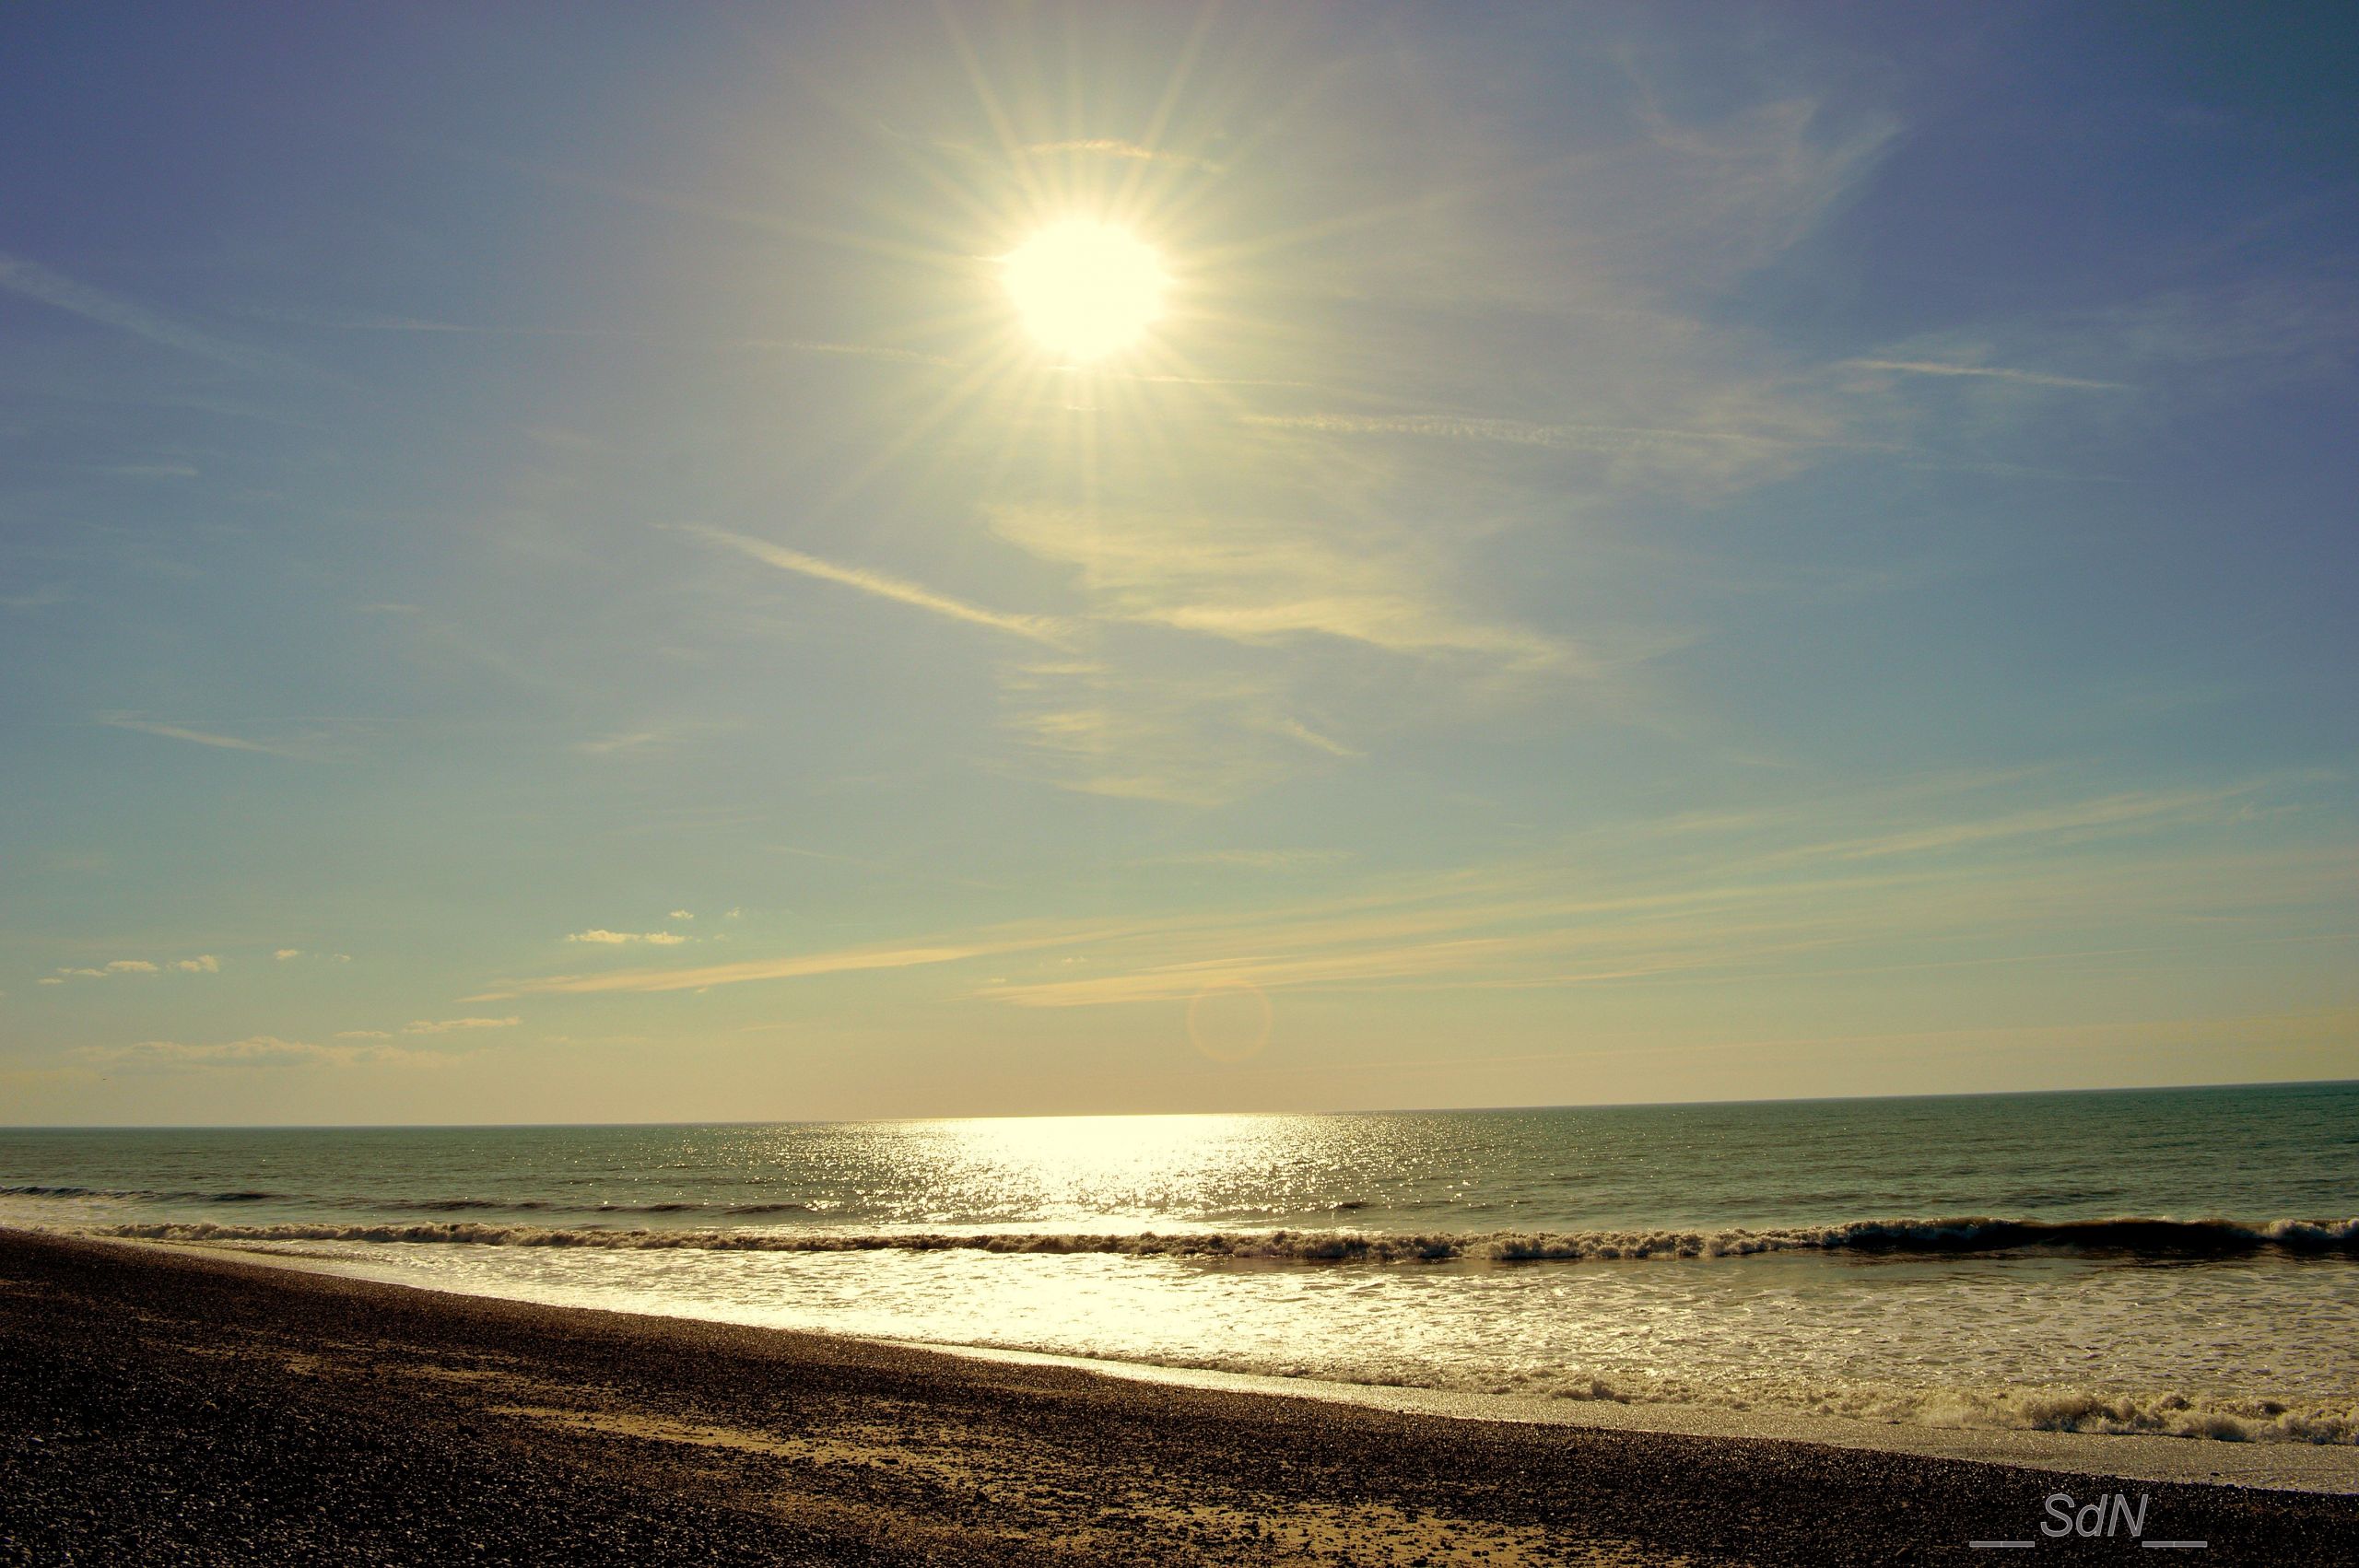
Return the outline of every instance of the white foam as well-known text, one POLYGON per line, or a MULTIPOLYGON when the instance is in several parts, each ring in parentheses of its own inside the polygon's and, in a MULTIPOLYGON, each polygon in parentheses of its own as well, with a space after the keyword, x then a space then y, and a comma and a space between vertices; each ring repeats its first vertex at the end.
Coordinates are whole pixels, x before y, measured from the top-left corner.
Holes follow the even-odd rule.
POLYGON ((640 1250, 824 1252, 966 1250, 1011 1254, 1101 1254, 1317 1263, 1559 1262, 1741 1258, 1784 1251, 1890 1255, 2069 1251, 2167 1257, 2228 1257, 2274 1251, 2306 1254, 2359 1253, 2359 1219, 2248 1221, 2125 1217, 2082 1222, 2043 1222, 1976 1216, 1862 1221, 1816 1227, 1624 1230, 1558 1233, 1500 1232, 1416 1235, 1331 1231, 1122 1233, 940 1232, 754 1228, 660 1230, 490 1224, 474 1222, 225 1223, 206 1221, 129 1223, 105 1226, 98 1234, 124 1238, 180 1241, 320 1241, 640 1250))

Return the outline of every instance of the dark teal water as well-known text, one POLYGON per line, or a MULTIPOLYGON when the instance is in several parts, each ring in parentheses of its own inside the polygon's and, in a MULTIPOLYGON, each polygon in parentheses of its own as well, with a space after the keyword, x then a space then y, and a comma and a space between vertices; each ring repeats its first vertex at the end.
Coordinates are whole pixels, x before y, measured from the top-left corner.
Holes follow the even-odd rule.
POLYGON ((2359 1427, 2359 1084, 1952 1098, 1380 1115, 1018 1119, 746 1127, 0 1131, 0 1223, 311 1256, 342 1271, 443 1289, 889 1338, 1458 1390, 1689 1402, 1927 1422, 2353 1444, 2359 1427))
POLYGON ((720 1127, 194 1130, 0 1129, 0 1195, 139 1218, 241 1223, 471 1220, 569 1227, 856 1229, 1333 1227, 1388 1233, 1782 1230, 1876 1220, 1974 1216, 2054 1222, 2133 1216, 2331 1222, 2359 1211, 2359 1084, 2330 1084, 1992 1096, 1369 1115, 1073 1118, 720 1127))

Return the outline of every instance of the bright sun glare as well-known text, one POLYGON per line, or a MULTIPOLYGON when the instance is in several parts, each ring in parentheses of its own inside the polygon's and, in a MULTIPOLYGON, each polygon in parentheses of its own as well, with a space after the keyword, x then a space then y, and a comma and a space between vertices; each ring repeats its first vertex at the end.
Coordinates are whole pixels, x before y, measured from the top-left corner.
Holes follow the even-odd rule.
POLYGON ((1124 228, 1088 219, 1068 219, 1043 228, 1003 259, 1005 286, 1027 331, 1045 347, 1074 361, 1094 360, 1133 344, 1159 314, 1167 277, 1156 252, 1124 228))

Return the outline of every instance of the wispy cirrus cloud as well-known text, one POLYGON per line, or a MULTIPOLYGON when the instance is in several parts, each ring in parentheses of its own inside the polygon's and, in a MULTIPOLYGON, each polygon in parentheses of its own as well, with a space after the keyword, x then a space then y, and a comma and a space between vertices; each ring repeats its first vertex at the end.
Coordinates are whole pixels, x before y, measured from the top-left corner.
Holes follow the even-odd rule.
POLYGON ((2294 267, 2211 287, 2170 289, 2103 307, 2031 315, 1892 343, 1874 355, 1843 361, 1836 369, 1866 371, 1878 378, 1968 379, 2033 393, 2054 390, 2138 393, 2123 406, 2154 409, 2196 403, 2348 366, 2359 353, 2359 309, 2346 285, 2294 267), (2035 360, 2069 365, 2071 372, 2023 367, 2035 360))
POLYGON ((1333 848, 1300 848, 1249 849, 1237 848, 1179 852, 1147 858, 1146 864, 1224 866, 1262 871, 1283 871, 1342 863, 1357 858, 1357 851, 1333 848))
POLYGON ((0 288, 124 333, 245 371, 281 375, 308 373, 297 361, 193 326, 156 310, 75 280, 25 258, 0 252, 0 288))
POLYGON ((1348 757, 1357 753, 1290 716, 1282 683, 1246 674, 1160 674, 1094 661, 1014 662, 1001 670, 1002 726, 1020 748, 1010 770, 1073 791, 1118 798, 1212 807, 1286 777, 1305 756, 1348 757))
POLYGON ((1100 636, 1089 659, 1009 661, 1000 670, 1003 729, 1019 747, 1016 768, 1062 789, 1115 797, 1206 806, 1236 800, 1301 769, 1364 756, 1363 729, 1389 729, 1404 714, 1404 676, 1461 708, 1475 696, 1594 674, 1597 661, 1576 642, 1473 607, 1458 591, 1447 555, 1411 530, 1314 511, 1285 521, 1234 512, 999 506, 987 509, 993 532, 1031 556, 1067 569, 1092 625, 1141 630, 1122 638, 1100 636), (1168 646, 1142 641, 1146 631, 1202 638, 1200 652, 1174 661, 1168 646))
MULTIPOLYGON (((721 349, 778 350, 942 368, 956 368, 957 361, 889 345, 858 344, 761 336, 691 336, 610 325, 578 326, 475 322, 367 313, 269 310, 255 312, 293 325, 339 333, 411 334, 428 336, 676 343, 721 349)), ((526 433, 551 445, 579 445, 579 437, 549 427, 537 427, 526 433)))
POLYGON ((2359 874, 2359 850, 2332 842, 2253 848, 2231 835, 2250 794, 2270 790, 2267 782, 2141 798, 2103 795, 2009 809, 1981 798, 2006 782, 1966 779, 1927 790, 1915 782, 1827 809, 1913 818, 1852 839, 1810 834, 1825 814, 1688 816, 1614 831, 1621 860, 1599 847, 1367 882, 1323 897, 1121 920, 1030 921, 912 941, 687 969, 546 977, 491 992, 655 992, 992 960, 996 977, 967 992, 978 1000, 1037 1009, 1185 1002, 1213 986, 1288 990, 1562 989, 1679 979, 1694 986, 1800 974, 1827 977, 1951 966, 2167 961, 2224 940, 2212 922, 2233 918, 2252 942, 2350 940, 2330 919, 2359 874))
MULTIPOLYGON (((920 585, 721 530, 689 525, 679 530, 786 570, 1064 650, 1086 624, 1121 624, 1174 630, 1254 649, 1320 638, 1410 659, 1461 666, 1461 678, 1486 680, 1590 671, 1589 655, 1567 640, 1503 619, 1486 619, 1450 601, 1445 563, 1406 531, 1348 527, 1343 520, 1285 522, 1230 515, 1171 515, 1128 510, 1091 517, 1047 507, 991 508, 993 532, 1028 554, 1068 568, 1089 606, 1085 617, 1062 617, 992 611, 920 585)), ((1282 674, 1152 670, 1112 658, 1018 661, 1003 668, 1006 729, 1049 782, 1083 792, 1201 804, 1234 798, 1283 776, 1306 754, 1344 760, 1362 755, 1351 737, 1305 717, 1282 674)))
POLYGON ((1520 419, 1438 413, 1368 415, 1316 413, 1309 414, 1249 414, 1242 416, 1247 424, 1264 428, 1342 436, 1413 437, 1619 455, 1641 451, 1693 456, 1697 451, 1742 450, 1762 454, 1845 444, 1837 441, 1813 441, 1734 430, 1585 423, 1545 423, 1520 419))
POLYGON ((2022 386, 2076 390, 2114 391, 2129 390, 2129 383, 1980 364, 1922 360, 1856 358, 1843 362, 1847 368, 1920 376, 1979 378, 2004 381, 2022 386))
POLYGON ((515 1027, 521 1024, 521 1018, 513 1015, 501 1017, 470 1016, 440 1020, 416 1020, 405 1026, 401 1034, 416 1036, 437 1036, 466 1031, 515 1027))
POLYGON ((834 563, 760 539, 694 524, 671 525, 680 532, 735 551, 780 569, 842 586, 932 614, 1052 646, 1062 646, 1067 629, 1053 617, 993 611, 883 572, 834 563))
MULTIPOLYGON (((1155 940, 1091 947, 1087 972, 1015 977, 974 991, 978 998, 1025 1007, 1061 1008, 1185 1002, 1209 988, 1247 986, 1262 990, 1552 989, 1675 978, 1692 987, 1805 975, 1823 978, 1916 968, 2060 965, 2203 955, 2220 944, 2216 934, 2184 930, 2119 936, 2124 920, 2170 920, 2230 908, 2242 916, 2330 902, 2359 864, 2347 853, 2318 868, 2294 855, 2226 861, 2197 857, 2087 868, 2065 877, 2035 863, 1971 874, 1937 869, 1694 885, 1669 892, 1596 899, 1557 897, 1504 870, 1495 882, 1413 891, 1400 903, 1334 914, 1240 919, 1236 930, 1164 932, 1155 940)), ((2300 930, 2260 939, 2282 942, 2350 941, 2359 932, 2300 930)))
MULTIPOLYGON (((583 943, 594 945, 618 945, 640 943, 660 946, 678 945, 690 941, 688 937, 667 930, 642 932, 627 932, 593 928, 581 931, 568 934, 565 940, 570 943, 583 943)), ((673 918, 693 919, 676 915, 673 918)))
POLYGON ((493 1000, 531 994, 658 993, 737 984, 934 965, 1003 954, 1067 940, 1063 934, 1003 934, 993 937, 941 943, 884 944, 681 969, 634 969, 588 976, 557 976, 513 982, 470 1000, 493 1000))
POLYGON ((306 755, 289 747, 145 718, 135 712, 109 712, 94 715, 93 721, 102 726, 167 738, 214 748, 301 759, 306 755))
POLYGON ((737 728, 732 723, 710 720, 674 720, 646 724, 637 728, 613 730, 572 743, 570 749, 584 755, 629 760, 668 757, 691 745, 737 728))
POLYGON ((775 347, 797 353, 944 369, 957 369, 958 360, 892 345, 831 342, 799 339, 761 340, 748 339, 742 345, 751 348, 775 347))
POLYGON ((166 1071, 213 1069, 272 1069, 330 1066, 437 1064, 452 1059, 448 1053, 418 1051, 394 1046, 319 1044, 259 1035, 220 1043, 191 1044, 158 1038, 127 1045, 84 1047, 76 1053, 85 1060, 120 1071, 166 1071))
POLYGON ((1225 166, 1211 159, 1118 138, 1097 137, 1042 141, 1025 144, 1021 150, 1028 155, 1091 155, 1132 161, 1167 163, 1211 173, 1224 172, 1225 166))
POLYGON ((660 730, 614 731, 591 739, 574 743, 572 750, 590 755, 613 755, 668 750, 674 737, 670 731, 660 730))
POLYGON ((41 610, 69 602, 73 596, 61 585, 46 584, 26 593, 0 594, 0 608, 14 612, 28 612, 41 610))
POLYGON ((1240 424, 1267 435, 1348 442, 1369 451, 1396 451, 1405 442, 1523 450, 1556 464, 1560 481, 1599 496, 1675 495, 1712 502, 1798 475, 1833 457, 1861 453, 1903 454, 1910 450, 1885 411, 1834 394, 1794 371, 1731 366, 1708 376, 1695 369, 1638 380, 1619 398, 1600 407, 1594 396, 1574 388, 1547 397, 1549 417, 1521 417, 1434 410, 1368 413, 1336 410, 1239 413, 1240 424))
POLYGON ((2176 791, 2124 791, 2081 801, 1808 845, 1759 862, 1766 867, 1786 860, 1859 860, 1931 854, 2029 838, 2061 841, 2123 829, 2142 829, 2213 820, 2231 803, 2254 796, 2267 787, 2261 780, 2216 789, 2176 791))
POLYGON ((1264 644, 1297 636, 1320 635, 1404 655, 1432 657, 1465 656, 1505 668, 1582 671, 1587 661, 1571 644, 1506 621, 1484 619, 1451 603, 1441 586, 1449 575, 1443 561, 1403 532, 1386 536, 1336 522, 1124 510, 1092 515, 1061 509, 1002 506, 989 511, 993 532, 1028 553, 1073 569, 1097 618, 1166 626, 1242 643, 1264 644))

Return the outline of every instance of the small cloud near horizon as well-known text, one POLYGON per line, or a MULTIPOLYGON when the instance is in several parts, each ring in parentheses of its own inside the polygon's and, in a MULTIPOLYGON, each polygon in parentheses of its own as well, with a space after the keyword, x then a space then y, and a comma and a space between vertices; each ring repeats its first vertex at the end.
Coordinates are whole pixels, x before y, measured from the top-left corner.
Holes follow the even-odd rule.
MULTIPOLYGON (((452 1059, 446 1054, 384 1045, 323 1045, 258 1035, 229 1042, 194 1045, 165 1039, 146 1040, 130 1045, 85 1047, 76 1053, 87 1061, 126 1071, 166 1071, 209 1067, 255 1068, 435 1063, 452 1059)), ((371 1032, 358 1032, 358 1037, 381 1039, 389 1037, 371 1032)))
POLYGON ((132 958, 122 958, 110 961, 103 966, 60 966, 50 976, 41 977, 38 983, 44 985, 61 985, 75 979, 101 979, 128 975, 156 976, 169 971, 194 974, 218 974, 221 965, 217 955, 202 954, 192 957, 160 962, 132 958))

